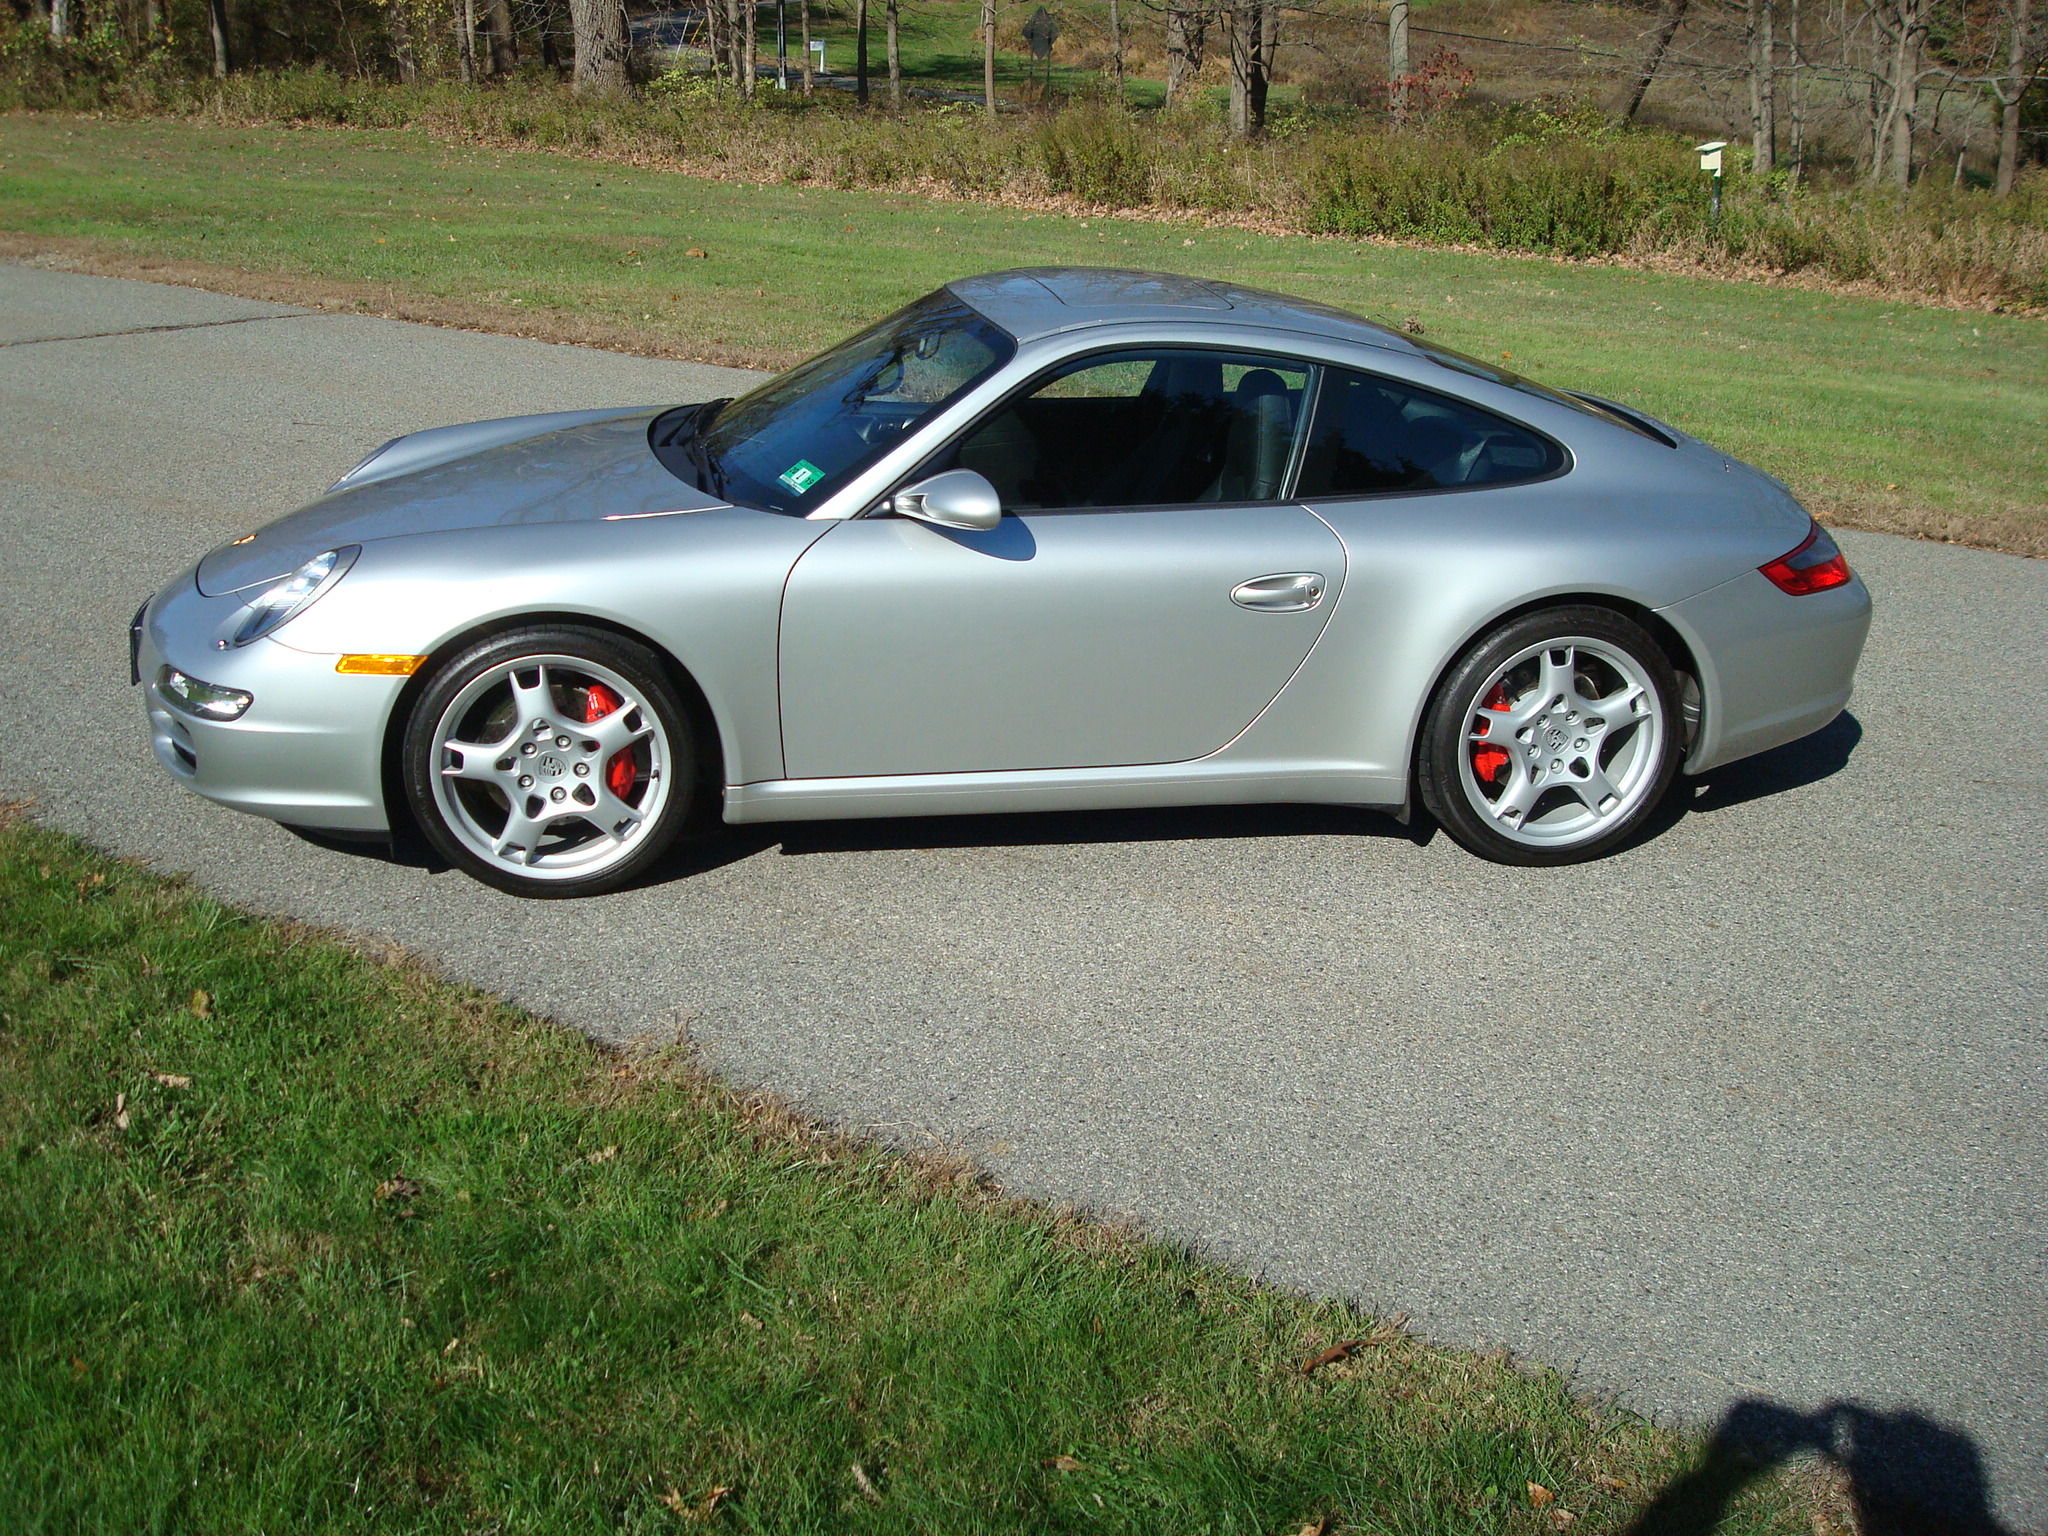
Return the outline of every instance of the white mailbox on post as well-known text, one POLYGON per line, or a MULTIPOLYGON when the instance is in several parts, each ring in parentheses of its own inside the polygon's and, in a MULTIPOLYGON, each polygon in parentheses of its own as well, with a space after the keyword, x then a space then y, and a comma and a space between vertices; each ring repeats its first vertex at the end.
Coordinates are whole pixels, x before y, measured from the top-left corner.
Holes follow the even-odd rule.
POLYGON ((1727 141, 1707 141, 1696 146, 1700 159, 1700 167, 1703 172, 1709 172, 1718 178, 1722 173, 1722 153, 1727 147, 1727 141))

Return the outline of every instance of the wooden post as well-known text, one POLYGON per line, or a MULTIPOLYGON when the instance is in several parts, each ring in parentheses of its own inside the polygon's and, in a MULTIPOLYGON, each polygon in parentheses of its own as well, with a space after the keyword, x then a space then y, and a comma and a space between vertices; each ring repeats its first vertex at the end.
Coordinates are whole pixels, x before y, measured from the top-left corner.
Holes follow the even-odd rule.
POLYGON ((1409 44, 1409 0, 1392 0, 1388 25, 1388 49, 1389 104, 1395 121, 1405 123, 1408 115, 1408 78, 1411 72, 1409 44))

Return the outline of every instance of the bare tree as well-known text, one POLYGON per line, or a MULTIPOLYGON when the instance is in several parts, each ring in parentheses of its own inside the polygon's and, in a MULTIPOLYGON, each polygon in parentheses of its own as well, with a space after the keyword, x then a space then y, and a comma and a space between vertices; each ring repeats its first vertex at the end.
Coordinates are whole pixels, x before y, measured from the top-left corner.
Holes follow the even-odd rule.
POLYGON ((49 34, 53 39, 61 41, 70 37, 73 29, 71 19, 71 0, 49 0, 48 17, 49 34))
POLYGON ((862 106, 869 105, 868 0, 856 0, 856 100, 862 106))
POLYGON ((2019 158, 2019 141, 2023 100, 2042 67, 2043 41, 2030 25, 2030 0, 2008 0, 2009 41, 2006 74, 1992 85, 1995 100, 2001 108, 1994 189, 1999 196, 2011 195, 2015 185, 2019 158))
POLYGON ((1879 117, 1873 136, 1871 179, 1903 187, 1910 185, 1913 165, 1913 136, 1918 118, 1918 102, 1929 24, 1929 0, 1873 0, 1870 11, 1883 47, 1880 57, 1879 117))
POLYGON ((899 0, 885 0, 886 54, 891 108, 900 110, 903 104, 903 89, 899 26, 899 0))
POLYGON ((740 89, 743 97, 751 100, 756 92, 758 82, 756 65, 758 50, 758 0, 742 0, 743 14, 739 40, 740 48, 740 89))
MULTIPOLYGON (((224 0, 207 0, 207 12, 212 55, 212 73, 215 78, 226 78, 232 68, 228 17, 224 0)), ((52 13, 55 17, 58 0, 52 0, 52 13)))
POLYGON ((810 30, 810 0, 800 0, 800 20, 802 51, 802 93, 808 97, 815 93, 810 30))
POLYGON ((627 71, 628 43, 621 0, 568 0, 574 43, 573 88, 577 95, 613 95, 623 93, 628 87, 627 71))
POLYGON ((1122 103, 1124 99, 1125 71, 1124 43, 1117 0, 1109 0, 1109 25, 1111 38, 1112 60, 1118 103, 1122 103))
POLYGON ((1622 116, 1623 123, 1632 121, 1639 110, 1650 86, 1659 73, 1674 37, 1684 19, 1689 7, 1689 0, 1668 0, 1649 49, 1634 80, 1622 116))
POLYGON ((1196 0, 1168 0, 1165 18, 1165 37, 1167 56, 1166 104, 1173 105, 1201 69, 1209 14, 1196 0))
POLYGON ((982 0, 981 22, 983 61, 984 104, 986 113, 992 120, 998 111, 995 84, 996 0, 982 0))
POLYGON ((1265 0, 1239 0, 1226 11, 1230 46, 1230 88, 1229 121, 1233 136, 1246 140, 1264 131, 1267 59, 1266 55, 1265 0))
POLYGON ((1776 57, 1774 0, 1747 0, 1746 35, 1753 173, 1761 175, 1770 173, 1775 167, 1776 131, 1776 57))
POLYGON ((1390 109, 1397 122, 1406 122, 1408 107, 1408 85, 1411 72, 1409 41, 1409 0, 1392 0, 1388 20, 1388 73, 1390 109))
POLYGON ((515 72, 517 65, 517 41, 508 0, 489 0, 488 8, 490 68, 493 75, 508 76, 515 72))
POLYGON ((458 74, 463 84, 475 84, 477 77, 475 0, 457 0, 453 8, 457 50, 458 74))

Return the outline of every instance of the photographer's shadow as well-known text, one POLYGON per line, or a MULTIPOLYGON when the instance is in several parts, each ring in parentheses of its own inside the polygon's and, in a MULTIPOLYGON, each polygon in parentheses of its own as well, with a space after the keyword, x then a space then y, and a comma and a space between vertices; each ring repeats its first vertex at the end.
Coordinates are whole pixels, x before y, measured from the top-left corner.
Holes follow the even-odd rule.
POLYGON ((1808 1416, 1767 1400, 1738 1402, 1724 1417, 1698 1467, 1666 1486, 1628 1529, 1628 1536, 1711 1536, 1745 1488, 1796 1456, 1815 1455, 1839 1469, 1846 1479, 1861 1536, 2017 1536, 1992 1516, 1981 1454, 1968 1433, 1907 1409, 1889 1415, 1853 1402, 1831 1404, 1808 1416))

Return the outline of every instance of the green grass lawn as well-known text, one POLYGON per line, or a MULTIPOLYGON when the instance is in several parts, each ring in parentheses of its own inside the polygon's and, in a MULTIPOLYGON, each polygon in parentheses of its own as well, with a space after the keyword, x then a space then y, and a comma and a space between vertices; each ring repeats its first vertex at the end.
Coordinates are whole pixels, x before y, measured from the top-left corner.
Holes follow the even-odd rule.
MULTIPOLYGON (((0 813, 0 1489, 0 1526, 12 1535, 158 1532, 928 1532, 1293 1533, 1304 1526, 1418 1536, 1620 1532, 1696 1452, 1633 1419, 1575 1402, 1555 1375, 1426 1345, 1340 1307, 1258 1287, 1159 1246, 996 1196, 962 1174, 832 1138, 710 1085, 669 1041, 625 1055, 307 930, 257 921, 0 813), (1303 1364, 1335 1342, 1365 1338, 1354 1358, 1304 1375, 1303 1364)), ((1719 1523, 1696 1516, 1656 1531, 1794 1536, 1811 1528, 1797 1485, 1761 1483, 1719 1523)))
POLYGON ((1657 413, 1780 475, 1824 512, 1843 521, 2048 554, 2048 323, 1771 286, 1507 256, 1264 234, 1187 223, 1046 213, 896 194, 716 182, 647 166, 438 142, 419 132, 266 129, 17 116, 0 119, 0 229, 32 237, 83 238, 128 261, 175 261, 331 283, 373 309, 392 295, 462 323, 555 334, 573 320, 609 341, 720 359, 786 363, 952 277, 1017 264, 1113 264, 1234 279, 1425 327, 1430 337, 1511 365, 1548 383, 1606 394, 1657 413))

